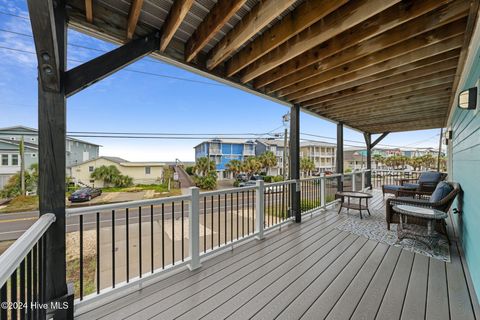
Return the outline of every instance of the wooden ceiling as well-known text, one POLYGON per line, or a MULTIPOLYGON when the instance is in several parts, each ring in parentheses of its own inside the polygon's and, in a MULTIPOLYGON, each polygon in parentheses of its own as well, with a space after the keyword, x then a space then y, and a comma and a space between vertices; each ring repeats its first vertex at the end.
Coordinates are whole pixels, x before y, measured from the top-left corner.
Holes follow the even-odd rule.
POLYGON ((299 104, 303 110, 365 132, 405 131, 441 127, 445 125, 452 102, 479 9, 479 0, 334 0, 217 0, 67 0, 69 25, 78 30, 117 43, 124 43, 158 30, 160 34, 160 47, 152 56, 177 63, 245 87, 283 102, 299 104))

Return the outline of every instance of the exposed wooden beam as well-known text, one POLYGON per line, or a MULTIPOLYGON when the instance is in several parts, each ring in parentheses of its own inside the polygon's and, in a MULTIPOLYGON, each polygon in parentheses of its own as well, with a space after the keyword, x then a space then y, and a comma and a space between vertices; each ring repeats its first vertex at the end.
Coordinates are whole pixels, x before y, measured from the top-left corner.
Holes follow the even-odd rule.
POLYGON ((85 0, 85 9, 86 21, 89 23, 93 23, 93 0, 85 0))
POLYGON ((169 44, 180 25, 189 11, 191 7, 195 0, 176 0, 173 4, 168 16, 162 28, 160 43, 160 51, 164 52, 169 44))
POLYGON ((357 125, 362 126, 387 126, 393 124, 400 124, 409 123, 413 122, 414 123, 418 121, 435 122, 435 121, 444 119, 445 116, 443 111, 442 115, 437 113, 436 115, 431 114, 423 115, 413 114, 409 114, 403 117, 380 120, 371 119, 370 121, 362 123, 358 123, 357 125))
MULTIPOLYGON (((419 60, 455 48, 462 47, 459 43, 465 28, 466 18, 460 20, 446 25, 437 29, 426 32, 379 51, 374 51, 380 47, 370 49, 371 54, 361 56, 347 63, 342 64, 345 56, 342 52, 339 58, 332 57, 325 59, 330 61, 321 61, 322 68, 320 70, 314 66, 310 66, 277 81, 267 87, 267 92, 279 91, 278 95, 283 96, 336 77, 342 75, 374 65, 378 65, 382 62, 390 60, 390 63, 385 63, 385 68, 391 68, 386 65, 390 64, 398 66, 402 63, 419 60), (329 79, 328 75, 333 75, 329 79)), ((392 30, 389 33, 393 39, 396 36, 392 30)), ((365 45, 368 49, 369 45, 362 43, 361 47, 365 49, 365 45)))
POLYGON ((398 84, 393 84, 382 86, 372 89, 368 89, 363 91, 357 87, 355 87, 330 94, 314 99, 307 101, 302 104, 305 108, 305 106, 321 105, 330 101, 333 103, 341 103, 345 101, 357 99, 372 99, 376 97, 389 94, 410 92, 439 85, 451 85, 453 81, 453 76, 450 74, 448 75, 433 79, 429 76, 417 78, 407 85, 398 87, 398 84))
POLYGON ((352 57, 357 58, 401 41, 416 33, 421 33, 458 19, 467 15, 468 5, 462 0, 453 1, 447 0, 443 1, 427 0, 425 1, 415 1, 407 4, 401 3, 384 11, 381 15, 376 15, 357 26, 340 34, 332 39, 328 40, 306 52, 260 76, 254 80, 254 86, 258 88, 263 87, 270 83, 285 77, 313 64, 319 69, 324 70, 324 59, 331 56, 333 60, 344 56, 343 62, 348 62, 352 57), (434 9, 436 10, 428 14, 428 18, 420 16, 434 9), (402 25, 411 20, 407 29, 402 25), (397 35, 393 38, 387 30, 397 35), (438 8, 448 2, 452 2, 445 6, 438 8))
MULTIPOLYGON (((459 82, 461 77, 468 53, 468 50, 476 23, 478 23, 478 19, 480 8, 480 0, 472 0, 470 3, 470 8, 468 18, 467 26, 465 31, 465 35, 463 48, 460 54, 458 65, 453 86, 453 93, 454 93, 451 97, 449 105, 449 112, 453 105, 459 82)), ((447 126, 448 117, 444 125, 447 126)))
POLYGON ((128 18, 127 31, 127 39, 132 39, 133 35, 134 35, 135 31, 141 11, 143 4, 143 0, 133 0, 131 5, 129 14, 128 18))
POLYGON ((403 132, 420 130, 433 129, 437 129, 442 127, 441 119, 434 122, 418 122, 407 124, 401 124, 397 126, 393 125, 382 126, 380 127, 367 126, 360 128, 359 126, 358 130, 369 130, 373 133, 380 133, 385 130, 389 130, 392 132, 403 132))
POLYGON ((156 32, 146 37, 135 39, 126 44, 74 68, 70 70, 66 73, 66 95, 69 96, 78 92, 96 82, 108 76, 143 57, 157 49, 159 45, 159 33, 156 32))
POLYGON ((224 38, 213 48, 209 54, 206 65, 207 69, 211 70, 216 67, 226 59, 230 57, 234 52, 261 30, 275 19, 290 6, 295 3, 295 0, 265 0, 259 2, 224 38))
POLYGON ((292 37, 301 32, 338 8, 349 0, 338 0, 334 1, 328 0, 307 0, 286 16, 282 20, 253 41, 231 58, 227 64, 227 76, 231 76, 255 61, 292 37))
POLYGON ((389 133, 388 131, 383 133, 373 142, 371 142, 371 147, 373 148, 386 137, 389 133))
POLYGON ((455 69, 456 68, 457 56, 446 60, 436 60, 433 58, 440 58, 441 55, 424 59, 427 60, 432 61, 432 63, 428 63, 423 62, 424 65, 419 64, 407 65, 390 70, 385 71, 378 74, 353 81, 342 85, 336 86, 318 88, 314 87, 299 91, 294 94, 287 96, 288 100, 297 102, 301 102, 313 99, 324 95, 369 83, 373 82, 379 86, 390 84, 407 80, 438 72, 439 71, 455 69))
POLYGON ((245 4, 247 0, 219 0, 213 8, 212 8, 207 16, 198 27, 188 41, 186 45, 185 54, 185 59, 188 63, 195 58, 195 57, 220 30, 241 7, 245 4))
POLYGON ((241 78, 242 83, 248 82, 287 61, 292 59, 310 49, 352 27, 362 22, 399 2, 401 0, 359 0, 350 2, 340 8, 291 39, 281 45, 275 50, 271 52, 259 59, 253 64, 247 67, 241 78))
POLYGON ((445 61, 445 65, 449 65, 449 60, 456 60, 458 57, 458 50, 452 50, 428 58, 397 66, 388 66, 388 63, 383 63, 343 76, 339 76, 329 81, 310 87, 287 96, 289 100, 300 98, 305 94, 311 94, 315 92, 327 90, 334 88, 340 88, 342 89, 363 83, 389 77, 407 72, 411 72, 417 69, 420 69, 432 64, 436 64, 445 61), (353 81, 354 85, 350 85, 353 81))
POLYGON ((416 96, 423 96, 433 94, 451 92, 451 82, 447 85, 441 85, 419 90, 400 93, 396 93, 388 95, 379 95, 374 98, 359 100, 353 98, 332 102, 327 102, 317 105, 311 106, 311 109, 318 110, 325 110, 339 108, 343 108, 351 106, 357 106, 376 104, 385 102, 388 103, 388 102, 400 99, 407 99, 412 98, 416 96))

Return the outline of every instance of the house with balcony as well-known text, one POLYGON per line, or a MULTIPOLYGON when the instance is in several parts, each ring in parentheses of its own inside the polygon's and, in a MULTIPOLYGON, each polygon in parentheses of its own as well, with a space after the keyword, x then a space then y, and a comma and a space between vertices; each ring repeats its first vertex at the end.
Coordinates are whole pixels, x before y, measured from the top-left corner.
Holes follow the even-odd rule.
POLYGON ((314 141, 305 141, 300 143, 300 157, 304 157, 313 160, 315 167, 315 173, 322 173, 326 171, 334 172, 336 167, 336 145, 331 143, 326 142, 314 141))
POLYGON ((268 169, 267 175, 275 176, 279 176, 283 175, 284 171, 288 172, 288 154, 284 164, 284 156, 285 156, 284 152, 288 152, 288 150, 285 150, 284 140, 279 139, 270 139, 257 139, 255 146, 255 153, 257 157, 268 151, 272 152, 276 156, 277 160, 277 165, 274 167, 268 169))
MULTIPOLYGON (((29 10, 38 64, 39 157, 40 161, 40 217, 0 258, 0 298, 9 304, 33 302, 28 309, 0 309, 0 319, 18 318, 57 319, 467 319, 480 319, 480 218, 479 194, 480 169, 480 102, 480 4, 479 0, 425 1, 204 1, 44 1, 28 0, 29 10), (65 207, 65 157, 66 99, 146 55, 290 107, 289 170, 291 180, 265 185, 261 180, 248 187, 204 192, 192 186, 187 194, 169 198, 76 208, 65 207), (396 194, 381 195, 378 180, 372 179, 372 151, 389 133, 443 128, 447 129, 448 179, 436 182, 430 193, 420 189, 424 180, 404 191, 401 184, 392 185, 396 194), (336 123, 336 174, 300 179, 301 111, 336 123), (64 62, 67 55, 66 28, 118 44, 114 50, 67 70, 64 62), (344 127, 363 133, 366 146, 366 171, 344 174, 344 127), (358 196, 357 204, 342 200, 358 196), (402 207, 394 202, 416 203, 402 207), (400 200, 400 192, 411 195, 400 200)), ((446 179, 441 173, 429 173, 425 176, 446 179)))
POLYGON ((194 147, 195 151, 195 160, 202 157, 206 157, 215 163, 216 172, 217 172, 218 179, 230 179, 234 178, 232 172, 227 171, 227 163, 233 160, 243 161, 246 157, 255 156, 255 142, 252 140, 224 139, 212 139, 201 143, 194 147))
MULTIPOLYGON (((33 164, 38 162, 38 130, 24 126, 14 126, 10 127, 0 128, 0 155, 1 159, 0 166, 0 190, 11 176, 20 170, 20 142, 23 138, 25 149, 25 168, 29 168, 33 164)), ((71 137, 66 136, 66 166, 67 174, 71 176, 71 167, 85 161, 94 159, 99 157, 99 145, 71 137)))

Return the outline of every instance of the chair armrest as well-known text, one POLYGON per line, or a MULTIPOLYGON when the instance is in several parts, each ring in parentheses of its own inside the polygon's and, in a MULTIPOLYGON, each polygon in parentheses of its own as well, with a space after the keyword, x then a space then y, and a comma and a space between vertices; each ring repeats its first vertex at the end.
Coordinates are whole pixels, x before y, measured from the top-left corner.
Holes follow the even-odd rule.
POLYGON ((411 190, 401 189, 397 191, 396 196, 399 197, 409 197, 416 198, 414 197, 421 198, 430 197, 433 192, 431 191, 425 191, 411 190))
POLYGON ((414 181, 412 182, 418 181, 418 178, 401 178, 400 180, 400 184, 402 185, 406 182, 410 182, 414 181))
POLYGON ((411 198, 413 199, 407 198, 390 198, 388 199, 387 200, 387 205, 392 207, 395 205, 399 204, 403 204, 417 206, 429 208, 433 208, 433 203, 428 202, 428 201, 417 199, 411 198))

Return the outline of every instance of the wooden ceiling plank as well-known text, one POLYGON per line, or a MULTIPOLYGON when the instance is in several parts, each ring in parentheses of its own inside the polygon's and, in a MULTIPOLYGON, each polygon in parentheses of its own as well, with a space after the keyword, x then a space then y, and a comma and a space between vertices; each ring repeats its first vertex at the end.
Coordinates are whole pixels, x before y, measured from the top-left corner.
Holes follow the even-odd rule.
POLYGON ((209 53, 206 65, 207 69, 211 70, 228 58, 237 50, 261 30, 274 20, 283 12, 296 2, 294 0, 267 0, 259 2, 226 36, 224 36, 219 42, 209 53))
POLYGON ((93 23, 93 0, 85 0, 85 9, 86 21, 89 23, 93 23))
POLYGON ((165 50, 190 9, 194 2, 194 0, 175 0, 170 11, 166 20, 162 28, 160 43, 160 52, 166 51, 165 50))
POLYGON ((195 57, 222 28, 231 18, 248 0, 219 0, 210 11, 207 16, 198 27, 188 41, 186 45, 185 54, 185 60, 188 62, 192 61, 195 57))
POLYGON ((362 50, 365 45, 370 47, 367 49, 376 51, 375 47, 380 48, 391 45, 408 37, 416 32, 421 33, 466 16, 468 11, 468 5, 462 0, 453 1, 448 0, 444 1, 426 0, 428 1, 416 1, 407 6, 399 4, 386 10, 383 14, 374 16, 358 26, 346 31, 331 39, 292 59, 255 79, 253 83, 255 88, 260 88, 311 65, 319 63, 316 67, 323 70, 323 64, 319 62, 335 54, 337 59, 346 56, 343 60, 347 62, 350 56, 357 56, 361 54, 368 54, 373 51, 362 50), (420 16, 434 9, 437 9, 429 14, 430 20, 420 16), (397 33, 398 37, 394 39, 390 37, 390 32, 384 32, 391 29, 392 33, 397 33), (412 24, 402 25, 411 20, 412 24), (439 8, 449 2, 449 5, 439 8), (371 39, 371 41, 359 43, 371 39))
POLYGON ((450 74, 432 80, 430 76, 422 77, 415 79, 409 84, 399 87, 398 84, 392 84, 378 87, 373 89, 369 89, 362 91, 361 89, 353 88, 320 97, 303 103, 302 105, 305 106, 321 105, 330 102, 339 103, 357 98, 364 98, 362 99, 374 98, 385 94, 402 93, 413 91, 438 85, 443 85, 448 84, 450 87, 453 81, 453 76, 450 74))
POLYGON ((271 52, 259 59, 253 64, 247 67, 241 78, 242 83, 246 83, 291 59, 309 50, 327 40, 381 12, 399 2, 401 0, 359 0, 350 2, 340 8, 286 42, 281 45, 271 52))
POLYGON ((143 4, 143 0, 133 0, 130 9, 127 26, 127 39, 132 39, 133 35, 134 35, 135 31, 141 11, 143 4))
POLYGON ((372 103, 382 101, 387 101, 394 98, 399 97, 407 97, 412 96, 418 94, 424 94, 432 92, 451 91, 451 81, 446 84, 442 84, 416 90, 403 90, 384 93, 380 93, 372 96, 365 96, 359 99, 355 97, 351 97, 350 99, 329 101, 318 104, 310 107, 316 107, 320 108, 330 106, 328 107, 344 106, 354 104, 359 104, 372 103))
POLYGON ((396 120, 389 123, 384 123, 377 125, 370 124, 372 125, 360 126, 365 128, 369 128, 368 132, 374 131, 375 133, 380 132, 384 132, 385 130, 394 131, 406 131, 419 130, 427 128, 439 128, 443 126, 444 117, 440 116, 434 118, 430 117, 422 118, 415 120, 408 120, 402 121, 396 120))
MULTIPOLYGON (((337 77, 338 75, 342 75, 375 65, 383 64, 386 68, 390 68, 394 65, 397 66, 413 61, 420 60, 454 48, 458 48, 462 46, 461 40, 465 28, 466 18, 461 20, 427 32, 376 52, 373 49, 371 54, 362 56, 345 64, 332 62, 333 67, 319 72, 315 66, 310 66, 269 85, 266 90, 269 93, 277 91, 279 96, 283 96, 337 77)), ((320 63, 325 67, 325 62, 320 63)))
POLYGON ((451 70, 456 68, 457 57, 447 60, 434 63, 408 71, 399 74, 395 74, 397 70, 388 70, 372 76, 361 79, 357 82, 353 81, 343 85, 330 88, 317 90, 316 88, 310 88, 297 92, 291 96, 287 96, 287 100, 298 103, 317 98, 327 94, 344 90, 353 87, 360 87, 363 85, 374 88, 419 77, 437 73, 438 71, 451 70))
POLYGON ((294 36, 299 33, 348 2, 348 0, 339 0, 335 1, 327 0, 307 0, 286 16, 282 18, 282 20, 253 41, 244 47, 227 62, 227 76, 232 76, 244 68, 294 36))

